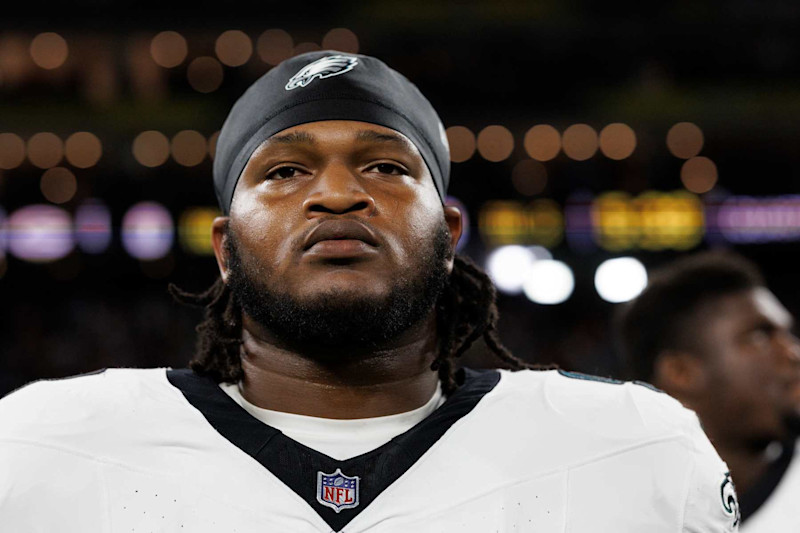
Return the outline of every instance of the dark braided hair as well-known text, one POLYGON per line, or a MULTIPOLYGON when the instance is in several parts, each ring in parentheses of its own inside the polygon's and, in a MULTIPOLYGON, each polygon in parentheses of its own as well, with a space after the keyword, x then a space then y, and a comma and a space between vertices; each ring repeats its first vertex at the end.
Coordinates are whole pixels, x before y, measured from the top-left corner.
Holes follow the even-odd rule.
MULTIPOLYGON (((464 354, 478 338, 482 337, 489 348, 507 367, 516 370, 531 368, 552 368, 530 364, 514 356, 500 341, 496 327, 499 315, 496 304, 496 292, 493 284, 486 274, 467 257, 455 255, 454 266, 447 285, 437 303, 437 325, 440 341, 439 353, 430 368, 438 372, 446 395, 453 392, 458 387, 455 376, 455 359, 464 354)), ((190 365, 195 372, 212 377, 218 382, 236 382, 243 378, 240 355, 242 320, 242 313, 229 288, 220 278, 205 291, 197 294, 186 292, 173 285, 169 286, 170 293, 180 302, 205 309, 205 318, 197 327, 198 337, 197 352, 190 365)))

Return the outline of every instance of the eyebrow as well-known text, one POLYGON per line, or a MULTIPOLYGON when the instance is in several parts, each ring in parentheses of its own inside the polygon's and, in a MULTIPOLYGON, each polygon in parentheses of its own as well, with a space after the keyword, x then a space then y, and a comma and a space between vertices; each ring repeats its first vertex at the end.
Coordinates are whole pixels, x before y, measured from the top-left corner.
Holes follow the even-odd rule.
POLYGON ((316 144, 315 138, 310 133, 300 131, 298 132, 292 132, 281 135, 273 135, 268 141, 280 144, 316 144))
POLYGON ((379 142, 396 144, 406 148, 409 143, 405 138, 395 134, 377 132, 373 130, 359 130, 356 135, 356 140, 364 142, 379 142))

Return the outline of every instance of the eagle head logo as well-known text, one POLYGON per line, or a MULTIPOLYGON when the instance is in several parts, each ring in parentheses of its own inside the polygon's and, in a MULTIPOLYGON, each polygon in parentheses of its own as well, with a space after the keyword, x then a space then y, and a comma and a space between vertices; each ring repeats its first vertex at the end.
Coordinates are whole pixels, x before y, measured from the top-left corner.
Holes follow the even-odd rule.
POLYGON ((322 79, 343 74, 353 69, 358 63, 358 57, 342 55, 331 55, 319 59, 307 65, 290 78, 285 87, 287 91, 295 89, 299 87, 305 87, 315 79, 322 79))

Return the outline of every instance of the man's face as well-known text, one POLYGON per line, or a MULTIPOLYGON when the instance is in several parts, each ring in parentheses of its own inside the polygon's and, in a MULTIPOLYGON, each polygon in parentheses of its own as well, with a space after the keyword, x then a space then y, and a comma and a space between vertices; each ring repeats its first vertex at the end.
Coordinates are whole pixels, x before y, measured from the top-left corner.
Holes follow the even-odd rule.
POLYGON ((702 401, 696 408, 707 427, 712 425, 719 431, 736 434, 741 437, 767 440, 792 437, 800 431, 800 346, 792 331, 794 324, 791 315, 767 288, 757 288, 721 297, 696 314, 698 322, 697 328, 704 365, 708 379, 702 401))
MULTIPOLYGON (((355 121, 323 121, 293 127, 276 134, 258 148, 250 158, 237 185, 231 208, 228 231, 234 235, 236 258, 253 288, 304 307, 343 307, 356 303, 355 309, 369 309, 361 304, 397 300, 399 292, 425 289, 424 277, 442 270, 446 276, 452 268, 452 251, 460 234, 460 215, 454 208, 443 209, 432 178, 417 148, 404 135, 384 127, 355 121), (447 250, 443 257, 435 242, 443 233, 447 250)), ((226 256, 225 217, 215 221, 214 240, 221 271, 226 280, 230 273, 226 256)))

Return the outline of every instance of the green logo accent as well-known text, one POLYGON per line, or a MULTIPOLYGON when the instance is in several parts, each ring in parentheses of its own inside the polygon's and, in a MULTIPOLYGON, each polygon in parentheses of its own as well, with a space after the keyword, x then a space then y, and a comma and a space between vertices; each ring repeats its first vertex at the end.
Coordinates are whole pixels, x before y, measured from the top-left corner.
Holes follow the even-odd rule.
POLYGON ((722 506, 726 514, 734 518, 733 527, 737 526, 740 522, 741 516, 738 502, 734 484, 730 476, 730 472, 726 472, 725 477, 720 488, 720 493, 722 501, 722 506))

